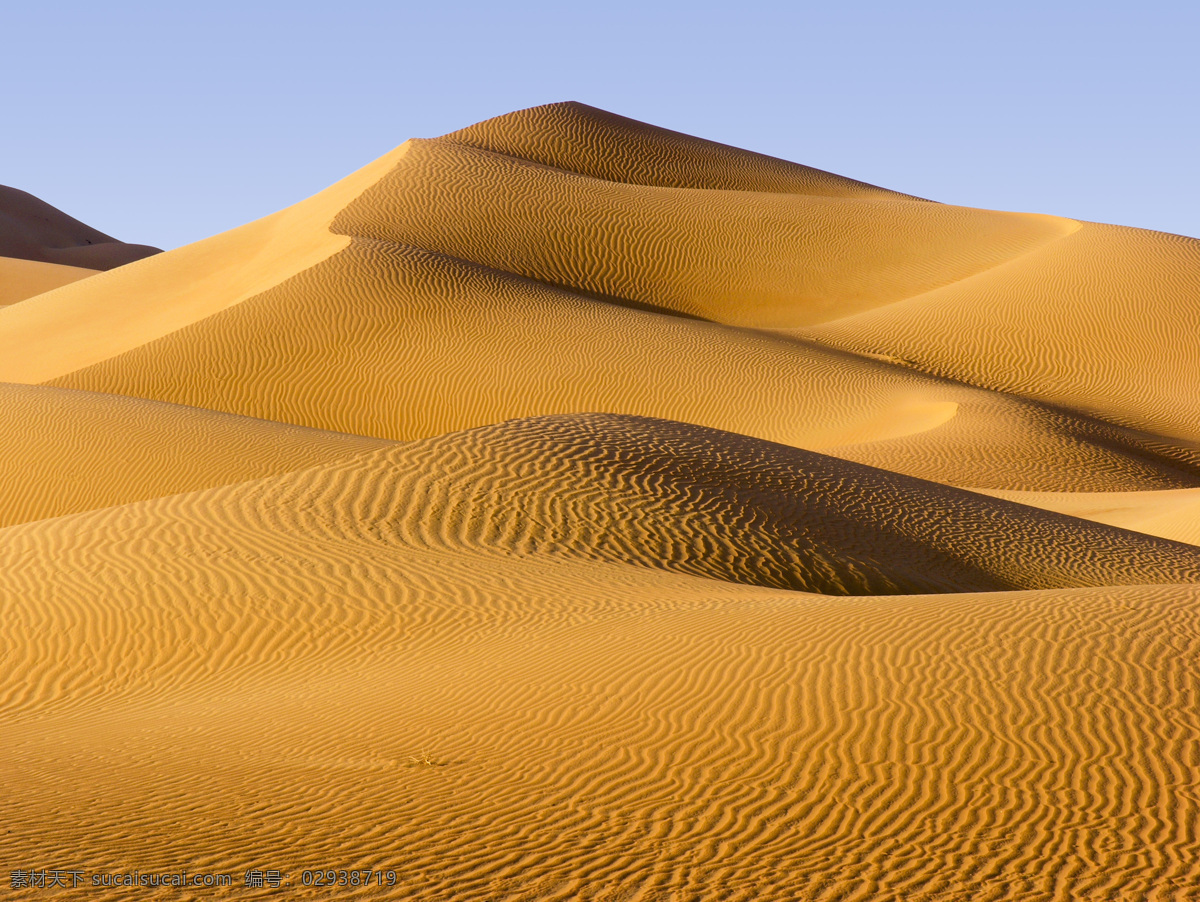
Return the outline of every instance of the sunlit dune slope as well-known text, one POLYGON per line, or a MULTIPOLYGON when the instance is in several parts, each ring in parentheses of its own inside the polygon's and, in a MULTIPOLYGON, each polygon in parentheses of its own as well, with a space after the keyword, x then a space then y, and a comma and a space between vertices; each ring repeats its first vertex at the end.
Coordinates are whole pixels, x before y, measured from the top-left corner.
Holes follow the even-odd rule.
POLYGON ((53 384, 164 400, 319 428, 402 440, 425 437, 521 416, 603 410, 693 422, 799 446, 826 449, 874 465, 964 485, 1034 490, 1176 488, 1200 485, 1200 454, 1195 447, 1170 443, 1013 398, 955 385, 880 361, 854 357, 808 343, 606 303, 407 246, 357 239, 339 253, 270 290, 121 355, 55 380, 53 384))
POLYGON ((390 443, 145 400, 48 387, 0 384, 0 526, 40 519, 287 472, 386 446, 390 443))
POLYGON ((219 235, 94 277, 85 285, 70 285, 38 297, 36 304, 23 304, 0 311, 0 382, 38 383, 140 347, 252 297, 337 253, 349 243, 346 237, 330 233, 327 225, 348 201, 393 165, 399 150, 385 156, 301 204, 219 235))
POLYGON ((1060 404, 1135 427, 1190 440, 1200 438, 1200 240, 1149 231, 1088 223, 1072 234, 1000 267, 887 307, 858 313, 802 332, 822 343, 901 358, 922 369, 974 384, 1060 404))
POLYGON ((160 252, 157 248, 143 245, 125 244, 75 219, 32 195, 14 188, 0 186, 0 256, 98 270, 108 270, 160 252))
POLYGON ((0 257, 0 308, 93 275, 97 271, 80 267, 34 261, 9 257, 0 257))
MULTIPOLYGON (((291 897, 328 898, 329 890, 300 886, 301 869, 334 866, 393 869, 399 881, 378 898, 530 899, 679 898, 814 900, 847 895, 924 900, 986 898, 999 887, 1012 899, 1189 898, 1200 877, 1192 764, 1200 733, 1194 714, 1200 597, 1194 585, 898 597, 822 598, 556 554, 504 554, 467 542, 406 543, 371 515, 397 500, 345 467, 288 476, 11 527, 0 532, 0 682, 7 751, 0 757, 2 844, 12 859, 60 861, 95 872, 156 868, 235 873, 235 887, 203 898, 258 898, 241 884, 248 866, 288 871, 291 897)), ((424 459, 431 473, 470 463, 462 453, 456 461, 424 459)), ((94 891, 95 899, 128 899, 128 890, 94 891)))
MULTIPOLYGON (((357 898, 507 902, 1121 900, 1196 902, 1200 876, 1200 670, 1200 349, 1197 241, 1118 227, 942 205, 568 103, 507 114, 437 139, 411 141, 307 201, 217 237, 81 279, 61 262, 115 254, 112 240, 19 192, 0 194, 0 256, 1 301, 0 355, 0 583, 0 856, 14 867, 230 874, 230 887, 139 894, 184 899, 357 898), (333 868, 393 873, 369 888, 312 886, 303 873, 333 868), (249 869, 283 871, 285 888, 245 887, 249 869)), ((87 887, 99 902, 125 902, 131 890, 87 887)))

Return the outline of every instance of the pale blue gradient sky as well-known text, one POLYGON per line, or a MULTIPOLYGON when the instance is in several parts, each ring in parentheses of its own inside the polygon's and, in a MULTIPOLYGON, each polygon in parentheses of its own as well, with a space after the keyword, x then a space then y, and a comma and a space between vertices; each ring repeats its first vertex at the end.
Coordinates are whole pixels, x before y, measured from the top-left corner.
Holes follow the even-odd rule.
POLYGON ((567 99, 948 203, 1050 213, 1200 236, 1200 3, 928 2, 729 3, 609 2, 592 4, 443 2, 439 3, 136 3, 4 3, 0 15, 0 75, 7 90, 0 153, 0 182, 26 189, 117 238, 171 248, 240 225, 312 194, 411 137, 431 137, 513 109, 567 99))

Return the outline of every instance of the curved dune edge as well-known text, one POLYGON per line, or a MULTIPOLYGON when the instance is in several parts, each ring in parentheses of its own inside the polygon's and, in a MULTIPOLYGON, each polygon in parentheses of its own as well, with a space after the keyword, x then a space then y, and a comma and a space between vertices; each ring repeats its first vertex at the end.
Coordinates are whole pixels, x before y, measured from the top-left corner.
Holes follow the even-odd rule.
POLYGON ((327 226, 346 203, 390 167, 405 152, 402 146, 306 201, 239 228, 104 274, 86 286, 69 286, 38 298, 38 302, 0 311, 0 382, 39 383, 112 357, 179 330, 264 291, 295 274, 321 262, 347 245, 347 238, 330 233, 327 226))
POLYGON ((817 441, 809 443, 816 449, 834 448, 845 445, 875 444, 924 435, 947 424, 959 413, 960 403, 955 401, 933 401, 914 399, 897 399, 896 403, 885 409, 873 412, 857 421, 847 421, 835 430, 821 435, 817 441))
POLYGON ((11 305, 51 290, 95 275, 97 271, 81 267, 33 261, 18 258, 0 257, 0 307, 11 305))

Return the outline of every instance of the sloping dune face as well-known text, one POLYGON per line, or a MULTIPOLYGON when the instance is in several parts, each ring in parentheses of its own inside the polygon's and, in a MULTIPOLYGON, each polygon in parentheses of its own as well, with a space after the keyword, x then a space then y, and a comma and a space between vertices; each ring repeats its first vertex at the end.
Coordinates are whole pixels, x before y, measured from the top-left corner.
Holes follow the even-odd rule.
POLYGON ((357 436, 335 434, 146 400, 47 387, 0 384, 0 497, 0 527, 203 488, 234 483, 291 471, 393 444, 357 436))
POLYGON ((282 496, 262 504, 285 511, 305 497, 329 519, 378 540, 436 547, 490 549, 519 554, 544 554, 653 567, 731 582, 837 595, 852 595, 1189 582, 1200 579, 1200 549, 1085 522, 783 446, 668 421, 594 415, 517 421, 384 450, 302 476, 288 475, 282 496))
POLYGON ((520 111, 434 139, 411 141, 313 198, 221 236, 82 279, 74 268, 109 239, 18 192, 5 194, 0 243, 15 302, 0 308, 0 848, 17 883, 36 871, 78 872, 91 898, 375 898, 447 900, 1194 900, 1199 898, 1200 501, 1200 242, 1061 218, 950 207, 569 103, 520 111), (184 881, 172 888, 124 883, 131 874, 184 881))
MULTIPOLYGON (((573 103, 510 115, 439 139, 412 142, 307 202, 241 229, 0 312, 0 379, 131 395, 343 432, 407 441, 514 418, 594 410, 680 420, 832 453, 961 486, 1027 491, 1177 489, 1197 486, 1198 449, 1192 431, 1122 414, 1128 383, 1112 384, 1111 403, 1088 381, 1112 366, 1089 363, 1096 343, 1127 369, 1157 373, 1155 392, 1170 394, 1173 421, 1189 414, 1191 376, 1135 338, 1138 324, 1078 340, 1070 322, 1048 323, 1044 341, 1061 343, 1063 358, 1082 362, 1056 382, 1063 390, 997 391, 987 379, 956 381, 921 371, 916 361, 874 345, 845 352, 798 334, 801 327, 818 330, 1032 261, 1082 228, 1074 220, 970 210, 929 203, 804 167, 653 128, 573 103)), ((1163 237, 1125 229, 1134 240, 1165 246, 1163 237)), ((1155 302, 1164 315, 1179 305, 1162 295, 1155 302)), ((993 323, 981 335, 1003 334, 993 323)))
POLYGON ((9 257, 0 257, 0 308, 93 275, 97 271, 80 267, 33 261, 9 257))

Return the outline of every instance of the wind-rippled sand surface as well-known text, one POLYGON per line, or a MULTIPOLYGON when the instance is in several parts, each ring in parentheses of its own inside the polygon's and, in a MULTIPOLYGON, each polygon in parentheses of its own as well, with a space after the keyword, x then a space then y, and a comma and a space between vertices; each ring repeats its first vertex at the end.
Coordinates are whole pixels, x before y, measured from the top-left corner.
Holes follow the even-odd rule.
POLYGON ((1148 231, 946 206, 566 103, 510 114, 437 139, 412 141, 314 198, 222 236, 90 276, 30 255, 0 267, 13 286, 0 317, 0 815, 0 857, 6 868, 233 873, 229 889, 75 889, 91 898, 384 898, 444 900, 1200 900, 1200 370, 1200 241, 1148 231), (336 890, 303 886, 303 870, 394 870, 396 885, 336 890), (246 889, 250 868, 285 872, 287 889, 246 889))

